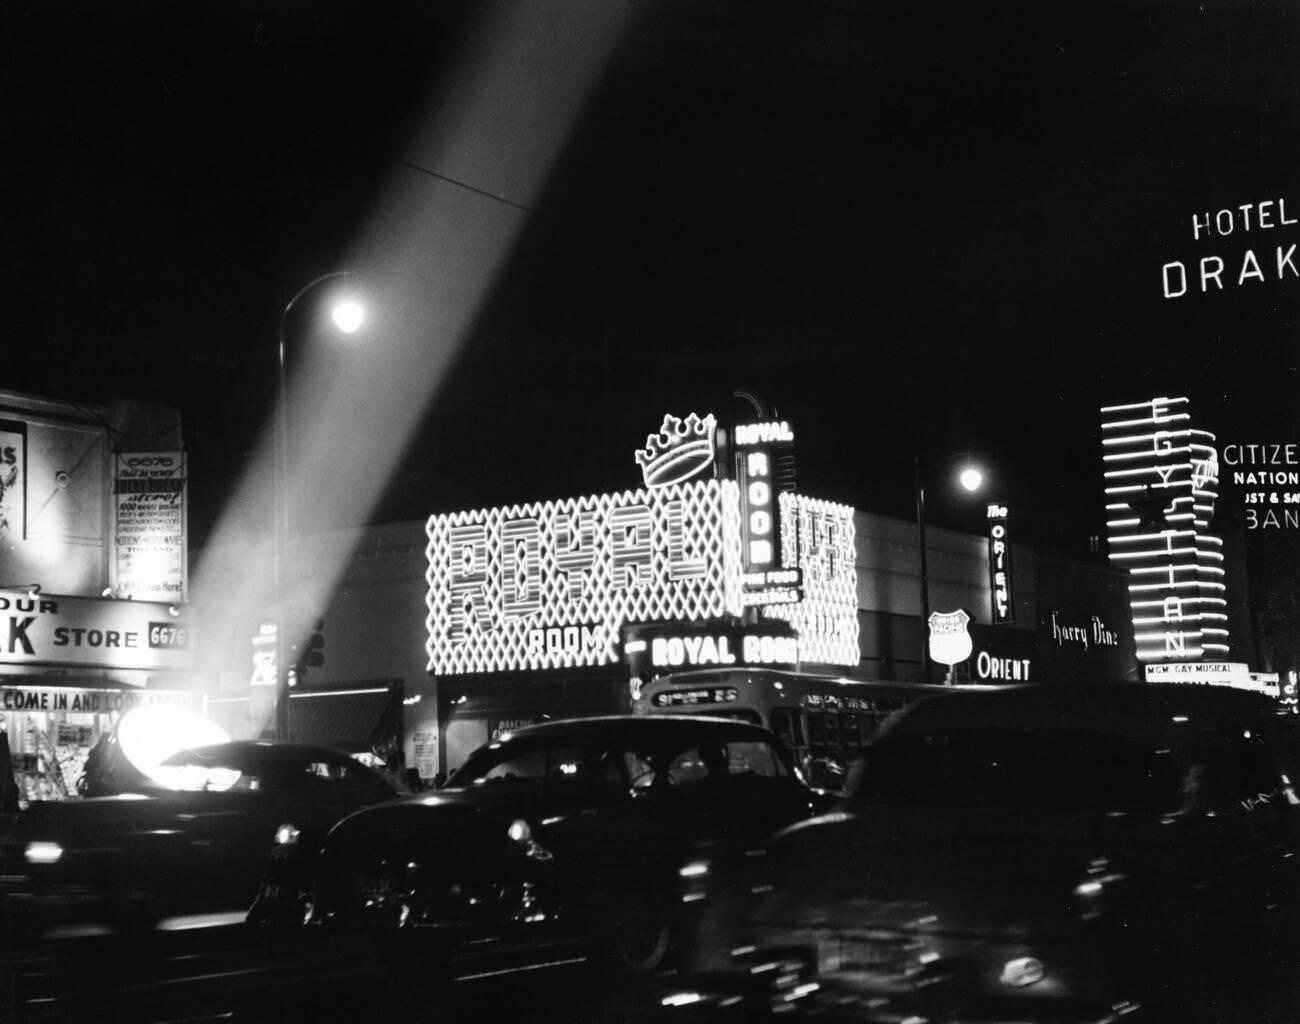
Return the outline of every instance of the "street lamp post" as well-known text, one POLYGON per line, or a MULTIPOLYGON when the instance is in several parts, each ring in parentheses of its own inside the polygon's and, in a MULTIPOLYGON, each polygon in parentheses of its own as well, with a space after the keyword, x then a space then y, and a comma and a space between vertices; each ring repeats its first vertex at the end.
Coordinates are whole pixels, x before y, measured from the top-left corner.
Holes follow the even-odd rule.
MULTIPOLYGON (((931 680, 931 664, 928 635, 930 612, 929 579, 925 528, 926 524, 926 493, 921 458, 914 455, 914 486, 918 535, 921 615, 921 653, 922 681, 928 684, 931 680)), ((973 493, 983 486, 983 473, 969 462, 959 475, 959 482, 966 491, 973 493)), ((963 457, 967 453, 960 453, 947 457, 951 459, 963 457)))
MULTIPOLYGON (((290 313, 304 296, 327 281, 348 280, 355 281, 355 275, 348 271, 334 271, 314 278, 296 292, 286 303, 280 313, 277 335, 277 411, 275 429, 275 455, 272 566, 276 622, 275 645, 276 683, 275 714, 275 736, 283 741, 290 738, 289 711, 290 676, 286 588, 285 583, 288 539, 290 532, 288 475, 289 469, 289 427, 287 361, 287 325, 290 313)), ((364 310, 355 297, 344 297, 334 303, 331 310, 331 320, 336 328, 347 335, 359 330, 364 319, 364 310)))

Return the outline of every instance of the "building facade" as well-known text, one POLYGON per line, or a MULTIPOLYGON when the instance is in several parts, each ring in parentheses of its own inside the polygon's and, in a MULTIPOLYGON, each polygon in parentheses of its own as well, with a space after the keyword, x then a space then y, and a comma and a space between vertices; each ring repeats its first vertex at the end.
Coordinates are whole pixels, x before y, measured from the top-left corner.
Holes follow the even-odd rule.
POLYGON ((204 697, 189 677, 194 638, 187 602, 187 548, 186 467, 179 414, 173 409, 120 400, 95 407, 0 391, 0 720, 21 799, 58 797, 74 792, 89 751, 124 709, 146 702, 168 702, 202 710, 204 697))

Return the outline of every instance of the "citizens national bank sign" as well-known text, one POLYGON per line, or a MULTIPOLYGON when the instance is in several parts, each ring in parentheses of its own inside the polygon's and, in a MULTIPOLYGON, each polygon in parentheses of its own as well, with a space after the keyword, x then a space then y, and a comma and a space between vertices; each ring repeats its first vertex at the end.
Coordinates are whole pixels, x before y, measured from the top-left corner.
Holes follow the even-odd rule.
MULTIPOLYGON (((637 455, 646 486, 623 492, 433 516, 427 523, 428 671, 441 675, 608 665, 622 661, 621 634, 626 623, 701 622, 749 615, 786 622, 797 636, 802 662, 855 666, 859 659, 853 509, 791 493, 773 494, 778 531, 752 509, 765 496, 763 475, 744 481, 714 478, 716 426, 712 416, 681 419, 670 416, 637 455), (745 553, 755 551, 755 530, 779 536, 781 582, 796 584, 755 597, 756 577, 745 553)), ((790 431, 783 423, 771 435, 784 438, 790 431)), ((748 461, 761 472, 763 466, 747 452, 748 461)))

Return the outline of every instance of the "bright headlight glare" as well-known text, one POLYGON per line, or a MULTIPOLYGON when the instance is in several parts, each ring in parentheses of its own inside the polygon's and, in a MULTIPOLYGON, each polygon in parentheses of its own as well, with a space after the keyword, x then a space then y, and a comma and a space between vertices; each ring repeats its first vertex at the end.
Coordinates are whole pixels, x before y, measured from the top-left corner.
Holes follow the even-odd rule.
POLYGON ((1045 965, 1035 957, 1020 957, 1006 961, 1003 966, 999 978, 1002 984, 1012 987, 1026 987, 1041 981, 1045 976, 1045 965))
POLYGON ((25 858, 29 864, 53 864, 59 861, 63 853, 63 849, 57 842, 30 842, 25 849, 25 858))
POLYGON ((283 824, 276 829, 275 836, 275 844, 283 846, 292 845, 296 844, 300 836, 300 830, 292 824, 283 824))
POLYGON ((510 839, 517 843, 527 843, 531 838, 531 829, 527 821, 520 819, 516 819, 509 827, 507 833, 510 839))

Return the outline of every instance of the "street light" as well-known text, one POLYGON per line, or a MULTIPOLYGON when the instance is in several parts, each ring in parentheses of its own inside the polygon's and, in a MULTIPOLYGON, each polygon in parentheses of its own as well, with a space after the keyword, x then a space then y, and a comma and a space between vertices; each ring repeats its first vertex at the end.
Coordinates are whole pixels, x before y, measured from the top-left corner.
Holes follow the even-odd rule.
POLYGON ((351 335, 360 329, 365 319, 365 310, 357 294, 357 277, 349 271, 335 271, 318 276, 299 289, 287 302, 280 313, 277 335, 277 388, 278 406, 276 422, 273 552, 273 583, 276 619, 275 662, 276 668, 275 733, 278 739, 289 740, 289 677, 287 629, 288 621, 285 588, 285 564, 290 530, 288 493, 289 451, 288 387, 286 354, 287 325, 290 313, 304 296, 323 284, 332 281, 347 281, 349 286, 337 295, 330 309, 330 321, 342 333, 351 335))
MULTIPOLYGON (((921 650, 922 682, 931 682, 931 664, 928 633, 930 610, 927 552, 925 533, 926 515, 926 493, 921 458, 914 455, 914 484, 918 530, 921 612, 921 650)), ((968 493, 976 493, 984 484, 984 473, 970 461, 969 453, 962 452, 947 456, 940 460, 945 463, 964 458, 966 463, 956 479, 968 493)))

